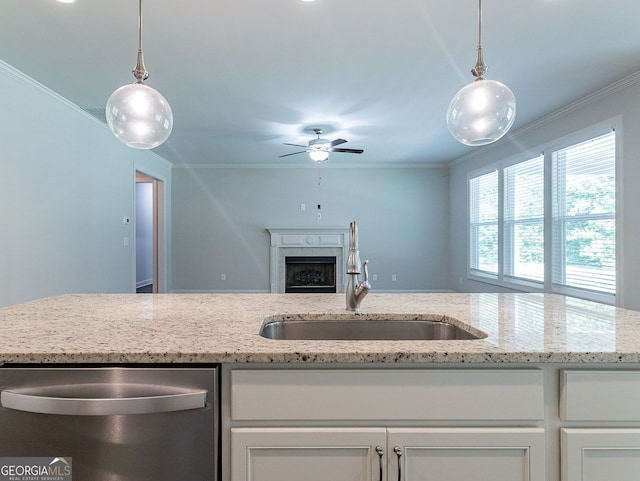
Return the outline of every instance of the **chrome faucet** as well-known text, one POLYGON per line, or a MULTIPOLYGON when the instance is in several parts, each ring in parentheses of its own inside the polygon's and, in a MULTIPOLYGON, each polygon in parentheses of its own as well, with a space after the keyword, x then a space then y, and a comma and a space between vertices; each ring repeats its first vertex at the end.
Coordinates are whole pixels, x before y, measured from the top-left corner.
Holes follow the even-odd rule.
POLYGON ((364 276, 363 281, 359 284, 357 279, 361 272, 361 265, 358 248, 358 240, 357 223, 354 221, 350 223, 350 240, 348 257, 346 266, 348 278, 348 282, 346 290, 346 310, 360 313, 360 304, 362 300, 367 294, 371 287, 368 281, 368 260, 365 260, 363 265, 364 271, 364 276))

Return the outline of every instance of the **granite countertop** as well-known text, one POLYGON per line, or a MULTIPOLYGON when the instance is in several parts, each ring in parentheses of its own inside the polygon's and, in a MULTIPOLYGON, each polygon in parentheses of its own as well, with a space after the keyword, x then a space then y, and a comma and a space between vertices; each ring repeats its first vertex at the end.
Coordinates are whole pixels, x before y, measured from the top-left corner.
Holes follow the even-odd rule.
POLYGON ((265 317, 281 315, 294 320, 298 314, 346 316, 344 294, 96 294, 55 296, 0 309, 0 363, 272 363, 529 363, 552 362, 575 363, 623 363, 640 362, 640 312, 556 295, 534 294, 393 294, 371 293, 363 300, 361 316, 374 321, 387 315, 442 315, 459 324, 485 332, 488 337, 478 340, 436 341, 284 341, 265 339, 257 334, 265 317))

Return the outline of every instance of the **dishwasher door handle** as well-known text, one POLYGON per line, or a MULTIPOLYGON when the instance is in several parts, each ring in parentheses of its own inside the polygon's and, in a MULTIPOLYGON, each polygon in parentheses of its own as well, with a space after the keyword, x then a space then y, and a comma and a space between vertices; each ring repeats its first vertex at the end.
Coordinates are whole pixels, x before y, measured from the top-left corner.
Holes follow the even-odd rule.
POLYGON ((207 390, 200 390, 173 392, 169 394, 122 397, 85 397, 63 397, 40 394, 31 387, 27 392, 22 392, 18 389, 3 389, 0 395, 0 404, 4 408, 35 413, 62 415, 95 416, 123 415, 160 413, 204 408, 206 404, 207 390))

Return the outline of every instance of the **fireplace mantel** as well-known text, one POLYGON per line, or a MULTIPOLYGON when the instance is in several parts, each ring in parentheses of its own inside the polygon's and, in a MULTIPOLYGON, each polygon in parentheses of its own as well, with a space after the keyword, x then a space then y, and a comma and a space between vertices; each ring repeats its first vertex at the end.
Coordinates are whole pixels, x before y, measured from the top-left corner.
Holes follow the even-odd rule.
POLYGON ((344 292, 345 286, 345 264, 348 252, 348 229, 338 228, 316 228, 312 229, 304 228, 268 228, 271 237, 270 260, 270 285, 272 293, 285 293, 285 260, 287 256, 336 256, 336 292, 344 292))

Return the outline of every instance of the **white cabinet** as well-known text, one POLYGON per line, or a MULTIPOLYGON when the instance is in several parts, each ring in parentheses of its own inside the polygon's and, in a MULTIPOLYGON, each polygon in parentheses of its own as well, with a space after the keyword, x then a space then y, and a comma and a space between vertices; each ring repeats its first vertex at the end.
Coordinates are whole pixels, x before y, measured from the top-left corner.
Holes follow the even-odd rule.
POLYGON ((292 368, 288 365, 226 366, 226 405, 224 433, 228 437, 223 448, 223 481, 362 481, 378 481, 380 477, 378 446, 382 448, 382 481, 416 481, 638 481, 640 473, 640 364, 545 364, 534 365, 502 365, 389 367, 335 366, 316 365, 292 368))
POLYGON ((640 429, 621 428, 621 429, 580 428, 576 429, 562 429, 562 481, 638 481, 640 474, 640 429))
POLYGON ((239 428, 231 431, 231 480, 239 481, 378 481, 383 479, 385 435, 385 429, 367 428, 239 428))
POLYGON ((545 481, 544 429, 537 428, 236 428, 231 433, 232 464, 231 478, 235 481, 432 481, 545 481))
POLYGON ((388 481, 486 481, 545 481, 545 436, 544 429, 538 428, 445 428, 415 429, 389 428, 387 441, 389 460, 388 481))
POLYGON ((545 430, 536 424, 544 418, 543 373, 536 369, 392 369, 238 369, 230 371, 230 432, 229 481, 545 481, 545 430))
POLYGON ((640 371, 580 370, 567 370, 562 372, 562 384, 560 408, 561 420, 571 421, 574 427, 561 429, 561 481, 638 481, 640 471, 640 429, 636 427, 613 427, 621 425, 637 425, 640 420, 640 371), (588 426, 580 427, 579 424, 589 422, 588 426))

